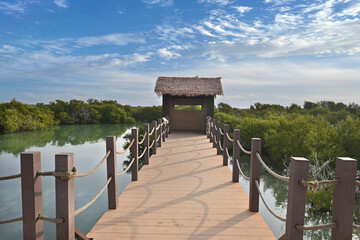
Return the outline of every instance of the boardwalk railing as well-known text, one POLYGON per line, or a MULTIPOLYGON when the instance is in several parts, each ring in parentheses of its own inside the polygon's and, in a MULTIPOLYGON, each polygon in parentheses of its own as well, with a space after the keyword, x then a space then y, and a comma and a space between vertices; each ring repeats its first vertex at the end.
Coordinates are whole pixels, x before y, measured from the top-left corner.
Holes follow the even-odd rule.
POLYGON ((149 124, 144 124, 144 133, 143 138, 139 142, 138 135, 138 129, 134 128, 131 132, 132 135, 130 144, 124 151, 117 151, 116 144, 116 136, 110 136, 106 137, 106 154, 96 167, 85 173, 79 173, 74 166, 74 157, 73 153, 61 153, 55 155, 55 171, 41 172, 41 161, 40 152, 29 152, 21 153, 20 157, 21 167, 21 173, 14 175, 0 177, 0 181, 21 178, 22 204, 22 216, 5 220, 0 220, 0 224, 5 224, 18 221, 23 221, 23 239, 43 239, 43 221, 47 221, 56 224, 56 240, 88 239, 85 235, 75 228, 75 216, 79 214, 85 210, 95 202, 107 188, 108 192, 108 209, 115 209, 118 207, 117 180, 117 176, 121 176, 131 168, 132 181, 137 181, 138 177, 138 162, 140 158, 144 158, 144 164, 149 164, 150 152, 152 148, 152 154, 156 154, 156 148, 161 146, 161 142, 165 140, 168 135, 170 128, 170 124, 162 123, 161 118, 158 121, 153 121, 153 129, 149 131, 149 124), (95 197, 82 207, 76 210, 74 208, 74 178, 85 177, 95 172, 105 161, 107 164, 107 180, 103 187, 95 197), (42 189, 41 176, 51 176, 55 178, 56 217, 48 217, 43 215, 42 200, 42 189), (119 173, 117 171, 117 154, 123 154, 130 150, 131 148, 131 162, 125 170, 119 173), (139 155, 138 146, 144 144, 143 152, 139 155), (149 144, 150 135, 153 141, 149 144))
POLYGON ((266 165, 261 156, 262 141, 258 138, 252 138, 250 151, 246 150, 241 144, 240 137, 240 130, 235 128, 232 139, 229 134, 229 125, 225 123, 222 131, 222 123, 213 118, 207 117, 206 132, 207 136, 213 144, 213 147, 217 149, 217 154, 223 156, 223 165, 228 165, 229 160, 233 160, 232 182, 239 182, 239 173, 249 182, 249 211, 254 212, 259 212, 259 196, 271 214, 281 221, 286 222, 286 229, 285 234, 279 239, 296 240, 303 239, 303 231, 325 229, 332 229, 332 240, 352 239, 352 230, 359 230, 360 226, 353 223, 354 215, 354 202, 356 185, 360 187, 360 182, 356 180, 357 160, 345 157, 340 157, 336 158, 335 180, 307 181, 308 176, 309 162, 306 158, 298 157, 291 157, 290 170, 290 176, 283 176, 274 172, 271 168, 266 165), (327 224, 310 226, 304 226, 304 222, 307 188, 310 187, 315 192, 319 187, 324 185, 334 185, 333 208, 332 222, 327 224), (280 216, 273 211, 266 202, 260 190, 260 170, 261 166, 273 176, 282 181, 288 182, 289 187, 288 192, 287 215, 284 217, 280 216), (240 166, 240 152, 250 155, 250 176, 245 175, 240 166), (233 149, 232 158, 229 152, 229 143, 233 142, 233 149))

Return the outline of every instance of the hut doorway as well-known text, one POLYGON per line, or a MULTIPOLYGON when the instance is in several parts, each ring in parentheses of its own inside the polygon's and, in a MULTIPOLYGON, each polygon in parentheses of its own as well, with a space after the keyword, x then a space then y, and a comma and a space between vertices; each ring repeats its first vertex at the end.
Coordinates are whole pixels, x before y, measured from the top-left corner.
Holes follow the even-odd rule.
POLYGON ((203 131, 205 130, 206 116, 205 102, 205 98, 172 98, 171 105, 170 117, 171 121, 171 126, 172 130, 203 131))

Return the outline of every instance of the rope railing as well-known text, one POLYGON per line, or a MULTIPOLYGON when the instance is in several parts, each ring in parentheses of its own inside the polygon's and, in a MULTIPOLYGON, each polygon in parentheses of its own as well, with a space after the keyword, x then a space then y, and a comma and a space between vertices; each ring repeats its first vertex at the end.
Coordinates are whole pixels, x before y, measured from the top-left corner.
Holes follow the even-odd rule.
POLYGON ((156 140, 156 142, 158 142, 161 136, 159 135, 156 140))
POLYGON ((141 155, 137 157, 139 158, 138 159, 142 158, 145 154, 147 150, 147 146, 143 151, 141 155))
POLYGON ((270 213, 275 217, 280 220, 284 222, 286 222, 286 218, 280 216, 275 213, 269 206, 266 202, 263 195, 262 194, 260 190, 259 184, 257 180, 255 178, 255 184, 259 194, 264 204, 270 213))
POLYGON ((150 150, 153 146, 155 142, 155 141, 154 139, 149 147, 150 150))
POLYGON ((0 220, 0 225, 3 224, 11 223, 19 221, 21 221, 24 219, 21 217, 16 217, 18 218, 14 218, 5 220, 0 220))
POLYGON ((159 129, 161 126, 162 125, 158 125, 156 128, 156 130, 160 130, 159 129))
POLYGON ((225 151, 229 160, 233 160, 232 159, 229 154, 228 149, 229 148, 225 148, 225 151))
POLYGON ((218 145, 217 136, 214 136, 213 141, 214 141, 216 145, 218 145))
POLYGON ((146 131, 143 138, 139 143, 138 141, 138 145, 140 145, 144 142, 147 135, 147 133, 146 131))
POLYGON ((327 185, 327 186, 339 184, 340 182, 340 180, 336 179, 338 180, 325 180, 317 181, 319 180, 310 181, 300 180, 299 183, 300 184, 305 187, 311 187, 312 191, 316 191, 320 186, 324 186, 327 185))
POLYGON ((234 140, 230 137, 228 133, 226 131, 226 137, 227 137, 229 141, 233 142, 234 140))
POLYGON ((21 174, 14 174, 16 175, 11 175, 0 177, 0 181, 14 179, 22 177, 21 176, 21 174))
POLYGON ((109 177, 108 181, 106 183, 97 195, 89 202, 85 205, 74 212, 75 217, 76 216, 85 210, 95 202, 101 195, 105 190, 108 185, 112 179, 112 177, 109 177))
POLYGON ((122 154, 126 152, 131 148, 135 141, 135 139, 132 139, 132 140, 129 146, 124 150, 120 152, 115 152, 118 154, 122 154))
POLYGON ((38 215, 37 219, 40 220, 49 222, 57 224, 61 224, 62 223, 65 221, 63 218, 53 218, 41 215, 38 215))
POLYGON ((360 225, 353 224, 353 229, 358 230, 360 230, 360 225))
POLYGON ((360 186, 360 181, 356 181, 356 184, 359 188, 360 186))
POLYGON ((244 179, 249 180, 250 180, 250 177, 247 177, 243 172, 240 166, 239 161, 238 159, 235 159, 235 161, 239 170, 240 173, 244 179))
POLYGON ((117 174, 117 176, 120 176, 127 172, 130 168, 134 162, 135 160, 135 159, 134 157, 126 169, 121 172, 122 173, 117 174))
POLYGON ((250 155, 251 153, 251 151, 249 151, 245 150, 241 144, 240 143, 238 139, 237 142, 237 143, 239 147, 241 150, 242 151, 246 154, 250 155))
POLYGON ((280 180, 284 181, 289 182, 289 179, 291 178, 284 176, 280 175, 271 170, 264 162, 261 157, 259 153, 257 152, 256 151, 256 156, 259 161, 262 165, 268 172, 269 173, 273 176, 280 180))
POLYGON ((87 172, 83 173, 78 173, 77 169, 74 166, 73 171, 69 172, 54 171, 42 172, 37 172, 37 176, 50 176, 59 177, 63 180, 68 180, 72 179, 76 177, 84 177, 89 175, 96 171, 96 170, 100 168, 100 167, 105 161, 110 154, 111 153, 110 149, 107 153, 97 166, 91 170, 87 172))
POLYGON ((337 224, 335 223, 327 223, 329 224, 324 224, 309 226, 298 225, 298 224, 294 226, 297 228, 297 229, 302 231, 309 230, 315 230, 328 229, 332 229, 337 227, 337 224))
POLYGON ((223 147, 222 147, 220 143, 219 147, 221 151, 224 151, 223 147))
POLYGON ((219 131, 222 136, 224 136, 224 131, 223 133, 220 127, 219 130, 219 131))
POLYGON ((152 131, 148 134, 151 135, 152 135, 155 130, 155 128, 152 128, 152 131))

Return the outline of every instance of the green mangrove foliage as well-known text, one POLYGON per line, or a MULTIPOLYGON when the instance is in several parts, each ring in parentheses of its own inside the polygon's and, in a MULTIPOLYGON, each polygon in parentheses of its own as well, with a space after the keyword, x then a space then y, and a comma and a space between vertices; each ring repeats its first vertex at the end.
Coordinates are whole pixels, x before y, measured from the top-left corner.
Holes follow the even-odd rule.
POLYGON ((10 133, 28 130, 43 129, 56 125, 91 124, 109 124, 128 123, 132 124, 136 122, 148 122, 154 119, 159 119, 162 115, 162 110, 161 106, 145 107, 135 107, 127 105, 123 105, 111 100, 100 100, 90 99, 86 102, 78 100, 71 100, 67 102, 60 100, 46 104, 39 103, 35 105, 24 104, 14 99, 8 103, 0 103, 0 133, 10 133))

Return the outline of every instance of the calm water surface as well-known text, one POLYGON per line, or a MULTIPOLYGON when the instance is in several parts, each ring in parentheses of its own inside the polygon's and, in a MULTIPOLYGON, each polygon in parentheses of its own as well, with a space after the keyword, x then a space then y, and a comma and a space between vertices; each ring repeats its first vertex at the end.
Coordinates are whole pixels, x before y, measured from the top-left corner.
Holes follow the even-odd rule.
MULTIPOLYGON (((20 153, 27 151, 41 151, 42 171, 49 171, 54 170, 55 154, 63 152, 74 152, 75 164, 79 172, 86 172, 96 166, 106 153, 105 144, 106 136, 113 135, 117 137, 117 148, 121 150, 124 142, 123 136, 130 131, 132 125, 117 124, 119 125, 95 125, 61 126, 41 131, 37 131, 0 135, 0 176, 20 173, 20 153)), ((20 179, 0 181, 0 219, 14 218, 22 215, 21 204, 21 188, 20 179)), ((99 170, 87 177, 75 179, 75 209, 81 207, 93 198, 106 182, 106 163, 99 170)), ((262 170, 261 179, 261 188, 270 206, 281 216, 286 216, 287 194, 287 186, 262 170)), ((76 217, 76 227, 84 233, 88 232, 107 209, 107 195, 106 190, 101 197, 90 207, 76 217)), ((44 216, 55 217, 55 182, 53 177, 43 177, 43 202, 44 216)), ((271 215, 260 200, 260 213, 277 238, 281 237, 285 231, 285 224, 271 215)), ((22 238, 22 222, 0 225, 0 239, 18 240, 22 238)), ((326 223, 331 221, 331 214, 306 211, 306 225, 326 223)), ((321 231, 308 231, 304 233, 305 239, 330 239, 331 234, 329 230, 321 231)), ((45 239, 55 239, 55 224, 44 222, 44 229, 45 239)), ((125 174, 118 178, 119 193, 127 186, 131 179, 131 175, 125 174)), ((118 155, 118 172, 125 167, 124 163, 128 161, 127 154, 118 155)), ((249 160, 245 155, 240 163, 246 175, 249 175, 249 160)), ((360 225, 360 201, 356 199, 355 214, 355 222, 360 225)), ((248 194, 248 182, 240 176, 240 183, 248 194)), ((359 239, 359 232, 354 231, 353 239, 359 239)), ((308 210, 312 206, 307 206, 308 210)))

